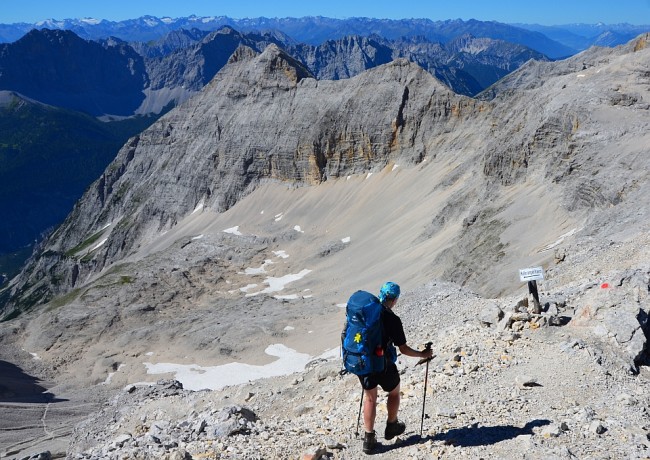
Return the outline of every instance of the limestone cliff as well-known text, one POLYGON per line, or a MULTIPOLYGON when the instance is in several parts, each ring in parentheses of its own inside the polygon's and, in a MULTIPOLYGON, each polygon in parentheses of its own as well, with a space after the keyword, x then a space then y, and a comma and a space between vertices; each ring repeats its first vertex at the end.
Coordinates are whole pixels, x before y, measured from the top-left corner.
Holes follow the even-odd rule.
POLYGON ((505 274, 516 269, 523 257, 532 260, 546 258, 541 248, 551 236, 587 224, 592 235, 605 228, 619 233, 626 218, 638 224, 634 209, 647 198, 647 155, 643 155, 648 123, 647 79, 648 51, 637 42, 612 50, 591 50, 566 62, 531 64, 511 77, 508 89, 489 102, 456 95, 420 67, 400 59, 342 81, 317 81, 302 65, 272 44, 261 54, 240 46, 224 68, 198 96, 164 116, 152 127, 130 140, 100 178, 92 185, 63 225, 46 241, 22 273, 3 294, 6 312, 40 303, 85 284, 104 269, 125 260, 197 209, 224 212, 268 180, 311 186, 353 174, 378 171, 391 162, 414 166, 425 160, 434 164, 431 196, 444 197, 445 205, 426 208, 404 196, 400 206, 418 213, 412 223, 420 235, 399 250, 410 257, 401 262, 492 294, 508 288, 505 274), (447 234, 423 260, 411 247, 447 234), (524 244, 523 238, 538 240, 539 255, 524 244))
POLYGON ((271 44, 261 55, 241 46, 233 55, 228 64, 199 95, 162 118, 150 128, 127 142, 115 160, 90 188, 64 223, 46 243, 24 273, 14 292, 29 296, 31 303, 62 293, 82 283, 92 274, 132 253, 141 242, 173 226, 184 216, 199 206, 223 212, 267 178, 301 184, 315 184, 332 178, 377 169, 396 158, 416 163, 430 153, 430 140, 449 132, 464 119, 485 116, 486 104, 456 95, 415 64, 398 60, 344 81, 316 81, 300 63, 271 44))

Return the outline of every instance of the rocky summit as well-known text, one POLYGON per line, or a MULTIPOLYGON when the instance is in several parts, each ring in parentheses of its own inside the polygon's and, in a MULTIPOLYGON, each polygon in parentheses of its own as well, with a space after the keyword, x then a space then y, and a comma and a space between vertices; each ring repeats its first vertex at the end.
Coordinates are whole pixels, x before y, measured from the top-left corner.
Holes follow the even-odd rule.
POLYGON ((3 388, 2 455, 13 459, 33 455, 75 458, 359 458, 364 455, 356 433, 360 389, 355 376, 341 376, 337 350, 347 297, 358 288, 374 291, 387 279, 400 283, 404 293, 397 308, 413 348, 432 340, 436 357, 427 368, 401 355, 402 403, 400 412, 408 431, 392 441, 382 439, 386 399, 381 395, 378 412, 379 458, 646 458, 650 453, 648 325, 650 280, 649 227, 650 37, 646 35, 615 49, 591 49, 566 61, 527 64, 476 99, 457 95, 417 65, 400 59, 340 81, 320 81, 274 44, 261 53, 240 46, 213 80, 197 95, 127 142, 114 161, 84 195, 66 221, 40 247, 18 277, 0 293, 4 322, 0 324, 0 359, 19 365, 25 375, 39 377, 51 396, 30 406, 13 388, 3 388), (544 269, 538 309, 517 271, 538 265, 544 269), (18 438, 11 420, 22 420, 27 434, 18 438))

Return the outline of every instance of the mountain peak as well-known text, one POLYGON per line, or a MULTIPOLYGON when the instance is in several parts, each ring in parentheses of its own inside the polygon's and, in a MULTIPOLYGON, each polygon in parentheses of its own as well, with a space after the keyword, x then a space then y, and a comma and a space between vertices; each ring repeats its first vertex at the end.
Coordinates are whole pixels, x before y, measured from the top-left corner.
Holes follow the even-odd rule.
POLYGON ((311 72, 301 63, 290 55, 276 44, 272 43, 266 47, 264 51, 258 57, 259 61, 265 64, 265 73, 275 73, 281 70, 287 78, 295 85, 304 78, 313 78, 311 72))
POLYGON ((231 56, 228 61, 228 64, 232 64, 240 62, 249 61, 260 55, 260 54, 248 46, 244 45, 239 45, 238 47, 231 56))

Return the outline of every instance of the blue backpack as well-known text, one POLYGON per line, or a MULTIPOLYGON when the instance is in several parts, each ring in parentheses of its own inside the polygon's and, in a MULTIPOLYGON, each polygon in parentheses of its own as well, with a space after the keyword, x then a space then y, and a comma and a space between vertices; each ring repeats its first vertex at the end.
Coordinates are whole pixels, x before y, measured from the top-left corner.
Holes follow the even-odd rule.
POLYGON ((393 345, 389 343, 386 351, 382 346, 383 332, 383 324, 382 320, 384 307, 375 295, 361 290, 354 293, 348 301, 346 309, 346 323, 341 336, 342 344, 342 357, 344 366, 347 371, 356 375, 364 375, 384 371, 387 358, 395 362, 397 358, 397 353, 393 345))

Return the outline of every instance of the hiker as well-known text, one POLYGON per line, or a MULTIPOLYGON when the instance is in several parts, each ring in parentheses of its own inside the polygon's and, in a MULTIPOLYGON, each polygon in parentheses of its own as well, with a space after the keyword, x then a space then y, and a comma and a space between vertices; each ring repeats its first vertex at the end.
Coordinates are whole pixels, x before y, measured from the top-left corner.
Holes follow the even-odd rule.
POLYGON ((432 349, 418 351, 410 347, 407 343, 401 320, 393 311, 400 295, 400 287, 396 283, 386 282, 380 289, 379 299, 383 307, 383 323, 384 333, 382 346, 386 360, 386 367, 383 372, 372 373, 367 375, 359 375, 358 377, 364 390, 363 411, 363 417, 365 428, 365 434, 363 442, 363 451, 367 454, 372 453, 377 443, 375 429, 376 405, 378 393, 377 385, 388 393, 387 400, 387 410, 388 414, 384 437, 389 440, 405 432, 405 424, 397 419, 400 401, 400 378, 398 370, 395 364, 396 354, 388 351, 390 347, 396 346, 403 355, 418 358, 429 359, 432 355, 432 349), (392 355, 392 359, 387 358, 392 355))

